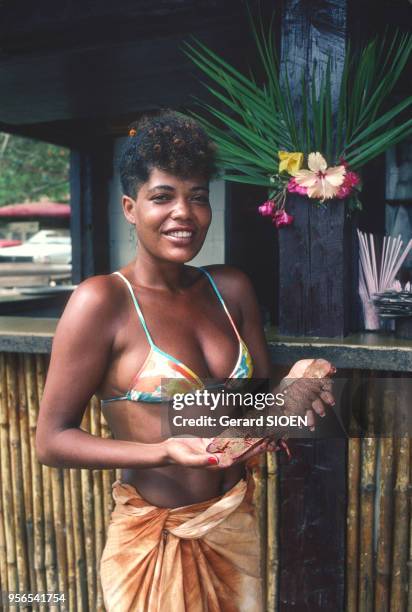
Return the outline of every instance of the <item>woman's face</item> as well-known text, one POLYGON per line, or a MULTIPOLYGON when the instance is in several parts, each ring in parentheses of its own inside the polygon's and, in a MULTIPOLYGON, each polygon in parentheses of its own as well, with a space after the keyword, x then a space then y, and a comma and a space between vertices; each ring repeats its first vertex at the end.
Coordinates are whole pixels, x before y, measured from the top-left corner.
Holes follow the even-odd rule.
POLYGON ((139 189, 135 200, 127 196, 123 196, 123 205, 124 213, 128 221, 135 224, 139 247, 155 258, 160 260, 178 263, 185 263, 195 257, 203 245, 211 220, 212 215, 209 199, 209 190, 208 181, 200 177, 192 177, 188 179, 182 179, 154 167, 148 179, 139 189))

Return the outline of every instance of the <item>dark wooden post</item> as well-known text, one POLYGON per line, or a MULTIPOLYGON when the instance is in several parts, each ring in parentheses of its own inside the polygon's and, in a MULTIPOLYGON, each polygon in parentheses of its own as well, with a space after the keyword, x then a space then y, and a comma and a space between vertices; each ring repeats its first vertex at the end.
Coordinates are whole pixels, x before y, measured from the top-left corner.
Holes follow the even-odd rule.
POLYGON ((72 213, 71 220, 72 246, 72 275, 73 283, 77 284, 89 276, 101 273, 107 273, 109 268, 108 227, 108 186, 112 171, 112 144, 104 141, 77 150, 73 150, 71 154, 70 180, 72 213))
MULTIPOLYGON (((328 439, 311 439, 297 440, 291 443, 293 458, 289 464, 282 464, 280 471, 280 497, 281 501, 280 522, 280 586, 279 609, 283 612, 344 611, 344 574, 346 507, 346 440, 328 437, 328 439)), ((319 228, 309 230, 309 224, 300 219, 297 224, 279 231, 280 287, 279 317, 281 334, 286 331, 307 335, 343 335, 347 328, 347 316, 343 312, 348 287, 348 262, 344 262, 346 245, 344 238, 348 231, 342 207, 337 219, 332 219, 331 209, 319 228), (302 294, 293 294, 290 276, 298 250, 304 248, 308 261, 297 270, 302 280, 302 294), (320 238, 318 230, 326 232, 326 246, 330 251, 327 259, 317 263, 311 257, 319 247, 320 238), (312 295, 318 285, 323 274, 323 285, 319 295, 312 295), (328 291, 327 278, 332 281, 333 292, 328 291), (285 290, 289 291, 289 299, 282 301, 285 290), (322 310, 319 314, 315 304, 322 310)), ((321 65, 326 65, 328 54, 332 57, 334 79, 339 81, 345 55, 346 17, 347 7, 346 0, 320 0, 310 3, 304 0, 284 0, 281 24, 281 47, 282 67, 287 66, 293 94, 297 100, 302 70, 311 67, 315 60, 321 65)), ((291 207, 300 205, 311 206, 308 202, 291 202, 291 207)), ((321 214, 316 210, 306 212, 307 216, 321 214)), ((339 89, 335 88, 335 104, 339 89)))
MULTIPOLYGON (((348 219, 343 200, 327 201, 324 208, 317 207, 310 199, 295 195, 288 198, 288 211, 295 216, 295 224, 279 231, 280 291, 279 318, 279 332, 285 335, 344 336, 358 328, 358 318, 360 307, 357 288, 358 270, 357 243, 354 217, 348 219)), ((310 5, 302 0, 287 0, 285 4, 281 22, 281 60, 282 70, 287 69, 297 114, 301 114, 301 78, 303 70, 310 75, 316 65, 315 77, 317 87, 329 59, 331 59, 332 107, 336 111, 340 89, 340 82, 345 56, 346 18, 346 0, 321 0, 310 5)), ((328 158, 329 165, 337 162, 328 158)))

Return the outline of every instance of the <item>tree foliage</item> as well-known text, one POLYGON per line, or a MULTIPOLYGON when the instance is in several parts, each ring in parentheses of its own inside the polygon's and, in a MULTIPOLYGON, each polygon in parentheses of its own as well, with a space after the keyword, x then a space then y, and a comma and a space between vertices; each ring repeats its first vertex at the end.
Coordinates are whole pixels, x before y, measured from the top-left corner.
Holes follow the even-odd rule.
POLYGON ((0 133, 0 205, 20 203, 27 201, 38 201, 42 198, 48 198, 53 201, 64 202, 69 201, 69 150, 64 148, 40 141, 3 133, 0 133))

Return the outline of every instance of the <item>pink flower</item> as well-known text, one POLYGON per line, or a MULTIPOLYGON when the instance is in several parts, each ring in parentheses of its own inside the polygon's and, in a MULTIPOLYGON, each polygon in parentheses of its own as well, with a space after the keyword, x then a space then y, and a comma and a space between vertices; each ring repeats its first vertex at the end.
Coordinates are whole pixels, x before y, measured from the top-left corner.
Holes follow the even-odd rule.
POLYGON ((338 192, 335 196, 339 199, 344 199, 348 197, 351 193, 353 188, 360 183, 360 178, 358 174, 352 171, 348 171, 345 176, 344 181, 340 187, 338 192))
POLYGON ((358 174, 352 171, 348 171, 346 174, 345 179, 345 183, 348 183, 352 188, 360 183, 360 178, 358 174))
POLYGON ((263 216, 272 216, 275 204, 272 200, 268 200, 258 207, 259 213, 263 216))
POLYGON ((291 193, 297 193, 301 195, 307 195, 307 188, 302 186, 297 183, 294 177, 289 180, 289 181, 287 185, 287 190, 291 193))
POLYGON ((283 208, 282 210, 278 210, 273 214, 272 219, 273 224, 275 225, 277 229, 278 229, 285 226, 291 225, 294 221, 294 217, 293 215, 289 215, 283 208))

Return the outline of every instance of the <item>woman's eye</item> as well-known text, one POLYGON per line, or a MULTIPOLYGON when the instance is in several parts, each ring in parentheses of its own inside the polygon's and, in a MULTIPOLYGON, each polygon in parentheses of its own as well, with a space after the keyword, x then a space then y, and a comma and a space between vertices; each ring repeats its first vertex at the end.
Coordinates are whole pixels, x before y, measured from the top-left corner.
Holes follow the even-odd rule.
POLYGON ((204 196, 201 196, 194 199, 195 202, 200 204, 209 205, 210 203, 209 198, 204 196))

